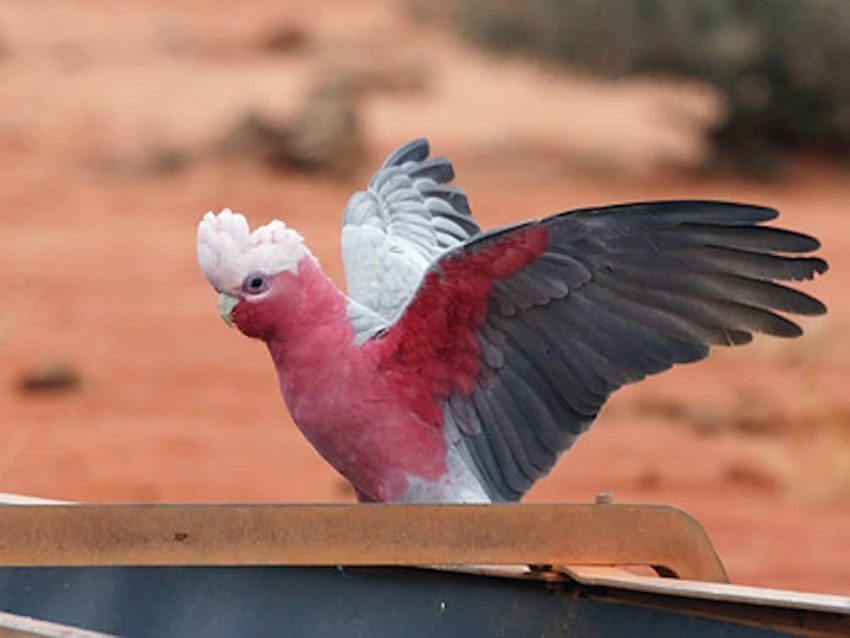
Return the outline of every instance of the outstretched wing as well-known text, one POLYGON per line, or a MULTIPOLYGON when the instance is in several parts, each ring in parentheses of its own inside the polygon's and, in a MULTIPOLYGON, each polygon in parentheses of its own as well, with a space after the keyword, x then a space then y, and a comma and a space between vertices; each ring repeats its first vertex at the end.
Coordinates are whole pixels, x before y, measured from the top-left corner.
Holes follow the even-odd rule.
POLYGON ((426 274, 404 313, 390 329, 375 339, 385 375, 408 375, 408 395, 424 406, 425 395, 440 408, 430 418, 442 422, 449 436, 494 500, 518 500, 592 422, 612 391, 677 364, 704 359, 712 345, 738 345, 750 341, 755 331, 788 338, 802 334, 799 326, 777 313, 820 314, 826 310, 819 300, 776 282, 807 279, 828 269, 823 259, 793 255, 817 250, 819 243, 809 236, 760 225, 778 215, 773 209, 717 202, 673 201, 580 210, 482 234, 445 254, 426 274))
POLYGON ((439 255, 479 232, 479 227, 471 215, 466 196, 462 190, 444 185, 455 177, 451 162, 445 157, 428 158, 429 146, 427 140, 421 139, 409 143, 392 154, 371 180, 367 189, 352 196, 343 214, 342 249, 349 299, 380 316, 387 324, 395 319, 417 287, 425 271, 439 255))

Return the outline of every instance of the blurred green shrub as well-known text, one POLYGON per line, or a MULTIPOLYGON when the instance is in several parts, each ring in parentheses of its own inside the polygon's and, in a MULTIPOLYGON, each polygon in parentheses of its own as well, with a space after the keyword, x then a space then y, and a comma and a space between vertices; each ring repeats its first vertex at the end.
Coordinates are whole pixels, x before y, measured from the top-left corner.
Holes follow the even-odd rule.
POLYGON ((718 87, 727 100, 728 115, 716 130, 710 131, 715 156, 709 159, 709 166, 732 168, 768 176, 777 169, 781 150, 847 151, 850 147, 850 0, 452 0, 453 21, 467 37, 494 50, 520 52, 615 77, 648 72, 670 73, 705 80, 718 87))

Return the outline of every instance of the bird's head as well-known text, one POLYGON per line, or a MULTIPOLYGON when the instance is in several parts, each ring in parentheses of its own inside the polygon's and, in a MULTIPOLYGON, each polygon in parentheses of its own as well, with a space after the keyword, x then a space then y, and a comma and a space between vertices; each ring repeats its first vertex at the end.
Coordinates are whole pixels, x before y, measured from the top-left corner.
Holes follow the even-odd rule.
POLYGON ((293 291, 289 289, 303 260, 316 261, 300 234, 277 220, 251 231, 245 216, 225 208, 218 214, 208 212, 198 225, 197 250, 199 263, 206 278, 219 293, 219 313, 230 326, 234 324, 248 336, 266 339, 274 329, 276 315, 280 313, 280 305, 293 291))

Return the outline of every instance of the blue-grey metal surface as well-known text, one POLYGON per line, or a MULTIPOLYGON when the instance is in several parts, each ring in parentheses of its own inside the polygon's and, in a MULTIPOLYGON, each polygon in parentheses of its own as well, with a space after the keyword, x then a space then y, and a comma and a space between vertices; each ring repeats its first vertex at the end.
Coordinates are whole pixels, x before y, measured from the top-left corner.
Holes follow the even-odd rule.
POLYGON ((158 638, 197 636, 208 638, 239 636, 404 637, 432 636, 451 637, 615 637, 666 636, 758 638, 787 635, 729 622, 628 603, 587 599, 579 586, 402 568, 212 567, 87 567, 65 568, 31 567, 0 569, 0 610, 125 636, 158 638))

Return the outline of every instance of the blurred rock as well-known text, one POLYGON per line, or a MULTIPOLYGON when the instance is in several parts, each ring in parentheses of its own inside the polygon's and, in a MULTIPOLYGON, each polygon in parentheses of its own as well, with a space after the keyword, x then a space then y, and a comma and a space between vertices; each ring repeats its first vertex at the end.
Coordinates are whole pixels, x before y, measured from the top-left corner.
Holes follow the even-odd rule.
POLYGON ((301 25, 289 23, 281 23, 271 26, 261 37, 259 43, 259 48, 265 52, 284 55, 302 53, 310 46, 310 38, 307 32, 301 25))
POLYGON ((192 158, 190 153, 185 149, 174 147, 155 147, 148 152, 142 163, 141 168, 149 174, 155 176, 167 176, 176 174, 184 170, 190 163, 192 158))
POLYGON ((287 165, 289 161, 289 128, 287 123, 269 116, 253 111, 249 111, 242 116, 225 135, 220 144, 220 148, 224 153, 255 158, 276 166, 287 165))
POLYGON ((777 490, 781 487, 780 482, 777 477, 771 474, 766 470, 750 462, 738 461, 729 464, 726 468, 723 474, 723 478, 727 481, 740 486, 753 488, 766 491, 773 491, 777 490))
POLYGON ((346 59, 333 65, 328 74, 336 84, 341 84, 361 95, 367 92, 400 93, 418 92, 427 88, 430 76, 428 64, 418 56, 410 56, 388 60, 384 58, 376 59, 368 56, 362 59, 346 59))
POLYGON ((657 469, 650 467, 646 467, 634 478, 635 485, 644 490, 654 490, 662 487, 664 482, 657 469))
POLYGON ((49 363, 24 372, 19 383, 20 390, 26 393, 63 392, 78 391, 82 386, 82 378, 78 371, 69 364, 61 363, 49 363))
POLYGON ((775 435, 788 430, 789 426, 786 416, 779 407, 759 397, 752 395, 745 399, 739 399, 726 416, 729 428, 750 435, 775 435))
POLYGON ((288 151, 290 165, 304 170, 345 175, 353 172, 364 152, 365 147, 361 123, 356 104, 356 89, 347 78, 324 82, 311 92, 295 118, 289 130, 288 151))
POLYGON ((256 112, 249 112, 240 119, 224 137, 220 146, 225 153, 257 158, 275 168, 325 173, 340 176, 348 175, 355 169, 364 151, 365 145, 355 97, 356 91, 347 79, 325 81, 310 93, 292 121, 288 123, 256 112))
POLYGON ((109 156, 100 159, 97 163, 99 169, 109 175, 125 177, 166 177, 178 174, 187 168, 193 160, 192 153, 186 149, 167 145, 154 145, 136 154, 129 156, 109 156))
MULTIPOLYGON (((360 112, 360 100, 364 95, 377 92, 404 93, 421 90, 428 84, 428 67, 417 57, 387 60, 367 55, 355 55, 347 59, 328 62, 318 74, 319 79, 289 121, 263 113, 259 109, 246 111, 225 134, 218 145, 220 152, 257 159, 274 168, 313 172, 345 177, 356 171, 366 148, 360 112)), ((300 35, 288 34, 282 26, 282 32, 271 34, 265 46, 294 46, 300 35), (273 39, 279 40, 278 44, 270 44, 273 39)))

